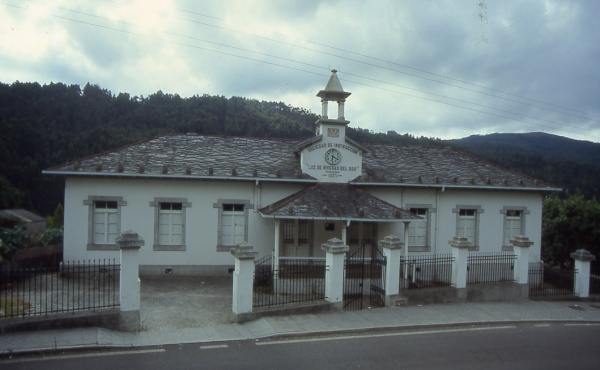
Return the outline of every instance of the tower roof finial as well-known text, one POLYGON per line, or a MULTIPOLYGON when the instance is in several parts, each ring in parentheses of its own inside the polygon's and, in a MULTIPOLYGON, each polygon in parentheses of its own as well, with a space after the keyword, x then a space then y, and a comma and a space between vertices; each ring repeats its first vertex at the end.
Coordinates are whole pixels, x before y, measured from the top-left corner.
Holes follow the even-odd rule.
POLYGON ((325 89, 319 91, 317 95, 319 97, 326 100, 342 100, 348 97, 352 93, 348 92, 345 92, 337 75, 337 70, 333 69, 331 71, 332 73, 325 88, 325 89))

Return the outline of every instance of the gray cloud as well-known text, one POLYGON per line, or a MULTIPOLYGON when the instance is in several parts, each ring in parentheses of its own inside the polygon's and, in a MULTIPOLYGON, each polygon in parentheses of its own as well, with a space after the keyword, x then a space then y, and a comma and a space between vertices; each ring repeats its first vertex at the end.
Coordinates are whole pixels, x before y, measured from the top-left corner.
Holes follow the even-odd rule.
POLYGON ((112 91, 146 96, 160 90, 185 96, 196 94, 233 95, 288 103, 318 112, 320 107, 316 92, 326 84, 329 69, 336 68, 345 88, 354 93, 348 100, 346 114, 352 125, 381 132, 392 130, 402 133, 448 138, 480 133, 542 131, 600 142, 600 70, 596 67, 600 56, 600 27, 596 26, 600 3, 582 0, 510 1, 486 0, 482 9, 474 2, 440 1, 433 2, 380 0, 367 2, 290 0, 278 2, 244 1, 113 2, 63 1, 52 7, 32 3, 30 8, 15 0, 7 0, 0 8, 0 50, 2 82, 25 81, 77 83, 83 85, 89 81, 112 91))

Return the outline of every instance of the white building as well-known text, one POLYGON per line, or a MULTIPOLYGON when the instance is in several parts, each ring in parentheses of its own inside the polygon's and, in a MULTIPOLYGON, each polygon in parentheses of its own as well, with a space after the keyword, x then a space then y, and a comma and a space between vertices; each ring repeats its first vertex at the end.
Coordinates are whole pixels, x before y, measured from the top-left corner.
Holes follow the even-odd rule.
POLYGON ((344 91, 334 69, 326 87, 317 94, 322 100, 322 116, 316 123, 316 136, 305 141, 276 139, 190 135, 164 136, 47 170, 46 174, 65 176, 65 195, 64 260, 120 258, 114 241, 122 230, 135 230, 147 241, 141 251, 141 269, 143 274, 227 274, 234 264, 229 249, 244 240, 253 246, 260 256, 323 256, 320 245, 334 236, 343 240, 353 249, 363 244, 369 246, 390 233, 403 237, 404 221, 409 222, 409 253, 450 253, 448 242, 455 236, 466 236, 473 245, 472 250, 497 251, 510 249, 510 240, 517 235, 526 235, 534 244, 530 251, 530 261, 540 260, 542 198, 545 192, 558 190, 530 177, 501 168, 454 149, 434 147, 359 144, 346 137, 345 130, 349 123, 344 116, 344 103, 350 93, 344 91), (329 118, 329 103, 337 103, 337 118, 329 118))

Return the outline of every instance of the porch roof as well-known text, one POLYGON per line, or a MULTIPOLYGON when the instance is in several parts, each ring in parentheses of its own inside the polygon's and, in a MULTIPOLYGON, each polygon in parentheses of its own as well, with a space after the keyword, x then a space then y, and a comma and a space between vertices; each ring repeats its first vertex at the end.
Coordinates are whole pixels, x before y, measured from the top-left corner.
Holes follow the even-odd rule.
POLYGON ((363 221, 378 221, 382 222, 416 220, 421 218, 408 211, 395 206, 351 185, 343 184, 320 183, 309 187, 301 191, 284 198, 259 210, 262 216, 267 218, 286 219, 356 220, 363 221))

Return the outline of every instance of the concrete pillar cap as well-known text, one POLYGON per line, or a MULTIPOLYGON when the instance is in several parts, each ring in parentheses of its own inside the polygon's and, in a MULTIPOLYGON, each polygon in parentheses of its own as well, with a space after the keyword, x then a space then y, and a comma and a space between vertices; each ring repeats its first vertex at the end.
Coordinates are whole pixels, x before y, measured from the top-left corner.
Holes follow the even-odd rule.
POLYGON ((254 259, 258 254, 258 252, 254 252, 253 249, 254 247, 246 242, 242 242, 230 250, 230 252, 235 258, 240 259, 254 259))
POLYGON ((449 243, 452 247, 461 248, 459 249, 467 248, 471 247, 471 244, 466 237, 461 237, 455 236, 449 243))
POLYGON ((513 246, 524 247, 529 247, 534 244, 533 243, 533 242, 529 240, 529 238, 523 235, 519 235, 513 240, 511 240, 511 244, 512 242, 513 246))
POLYGON ((383 248, 394 249, 398 249, 402 248, 403 244, 404 244, 398 236, 393 235, 389 235, 385 237, 384 238, 384 239, 379 241, 379 246, 383 248))
POLYGON ((595 261, 596 259, 597 258, 588 251, 584 249, 580 249, 570 254, 570 257, 576 260, 581 261, 595 261))
POLYGON ((349 246, 345 245, 343 241, 337 238, 331 238, 325 243, 321 245, 321 249, 329 253, 344 253, 349 251, 349 246))
POLYGON ((144 239, 139 236, 138 233, 132 230, 128 230, 123 232, 122 232, 120 236, 116 238, 115 242, 120 249, 138 249, 142 247, 145 243, 144 239))

